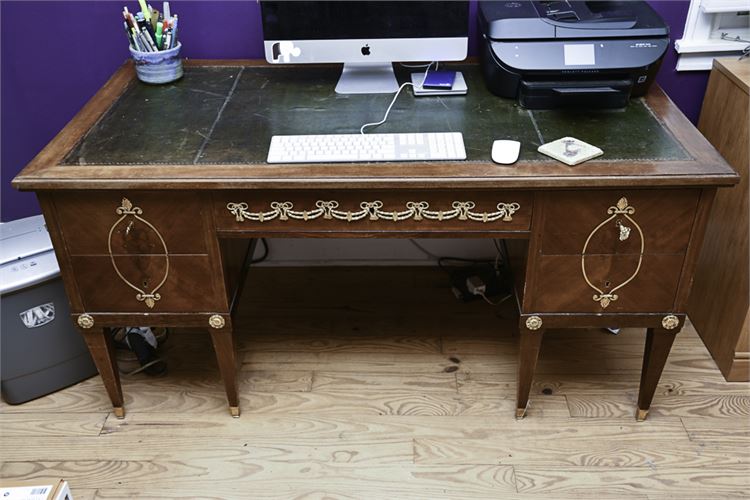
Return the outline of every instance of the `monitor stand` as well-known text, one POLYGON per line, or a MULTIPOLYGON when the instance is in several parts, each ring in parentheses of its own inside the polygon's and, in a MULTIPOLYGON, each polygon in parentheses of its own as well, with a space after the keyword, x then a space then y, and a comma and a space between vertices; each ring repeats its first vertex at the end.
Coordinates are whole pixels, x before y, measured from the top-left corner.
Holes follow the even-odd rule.
POLYGON ((398 82, 395 76, 392 63, 345 63, 342 74, 336 86, 335 91, 339 94, 365 94, 388 93, 395 93, 399 87, 398 82))

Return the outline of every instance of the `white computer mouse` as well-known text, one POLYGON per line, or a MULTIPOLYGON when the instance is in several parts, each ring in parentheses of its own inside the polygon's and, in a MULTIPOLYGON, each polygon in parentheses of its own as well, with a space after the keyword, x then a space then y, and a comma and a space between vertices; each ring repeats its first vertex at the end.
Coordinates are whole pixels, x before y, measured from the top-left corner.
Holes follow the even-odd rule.
POLYGON ((521 142, 513 140, 497 140, 493 143, 491 156, 493 161, 500 164, 510 165, 516 162, 519 158, 521 142))

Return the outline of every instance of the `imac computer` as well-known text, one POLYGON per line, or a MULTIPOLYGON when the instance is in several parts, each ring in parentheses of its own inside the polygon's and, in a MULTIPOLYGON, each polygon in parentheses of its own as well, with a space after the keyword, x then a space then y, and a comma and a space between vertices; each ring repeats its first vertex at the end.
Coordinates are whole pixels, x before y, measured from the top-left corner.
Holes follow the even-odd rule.
POLYGON ((322 63, 344 63, 342 75, 336 87, 336 93, 348 94, 391 93, 399 89, 393 70, 392 62, 459 61, 467 57, 469 1, 269 1, 261 0, 265 55, 267 62, 275 64, 322 63))

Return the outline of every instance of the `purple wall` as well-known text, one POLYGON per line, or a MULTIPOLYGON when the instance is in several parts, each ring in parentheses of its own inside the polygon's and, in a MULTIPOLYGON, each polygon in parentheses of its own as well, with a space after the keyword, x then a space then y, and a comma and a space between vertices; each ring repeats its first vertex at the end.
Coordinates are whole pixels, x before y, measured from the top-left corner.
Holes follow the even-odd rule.
POLYGON ((662 17, 669 26, 671 31, 670 36, 672 43, 663 60, 657 80, 660 85, 674 102, 693 123, 697 123, 708 81, 709 71, 676 72, 677 53, 674 49, 674 40, 682 38, 685 22, 690 2, 686 0, 662 0, 658 1, 650 0, 650 4, 662 17))
MULTIPOLYGON (((112 1, 0 1, 0 104, 0 170, 2 186, 0 218, 5 221, 41 213, 32 193, 19 193, 10 186, 10 181, 64 126, 128 56, 127 44, 118 20, 123 4, 136 11, 135 0, 112 1), (43 27, 42 36, 28 33, 27 22, 30 18, 43 27)), ((259 7, 255 1, 221 1, 201 2, 171 1, 172 10, 181 16, 181 39, 184 45, 183 55, 190 58, 263 58, 259 7), (193 22, 198 19, 221 22, 193 22)), ((674 72, 676 53, 670 48, 657 80, 691 120, 697 120, 707 80, 707 73, 679 73, 674 72)), ((673 38, 681 36, 688 7, 688 1, 652 1, 652 5, 671 26, 673 38)), ((477 54, 476 24, 472 22, 470 53, 477 54)), ((477 6, 472 3, 472 14, 477 6)))

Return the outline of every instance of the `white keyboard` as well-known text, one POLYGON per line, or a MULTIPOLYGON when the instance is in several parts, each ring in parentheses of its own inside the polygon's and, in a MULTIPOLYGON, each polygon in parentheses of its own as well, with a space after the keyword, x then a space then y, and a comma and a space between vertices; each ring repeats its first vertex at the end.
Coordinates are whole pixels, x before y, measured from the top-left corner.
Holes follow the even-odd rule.
POLYGON ((311 163, 392 161, 466 160, 466 155, 462 133, 449 133, 365 134, 297 135, 273 136, 271 142, 267 159, 267 163, 311 163))

